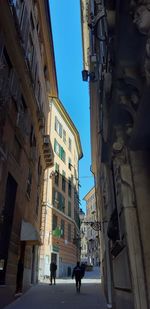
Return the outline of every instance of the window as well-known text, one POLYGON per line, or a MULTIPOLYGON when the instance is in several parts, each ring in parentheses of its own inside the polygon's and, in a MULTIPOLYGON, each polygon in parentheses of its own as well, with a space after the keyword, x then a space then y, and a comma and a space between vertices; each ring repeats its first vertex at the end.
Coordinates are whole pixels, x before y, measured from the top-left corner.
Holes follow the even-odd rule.
POLYGON ((60 157, 61 159, 65 164, 66 160, 66 154, 63 148, 63 147, 60 146, 60 157))
POLYGON ((59 192, 57 191, 53 188, 52 198, 53 204, 53 206, 63 212, 65 212, 65 199, 63 195, 59 192))
POLYGON ((54 189, 56 188, 53 188, 52 195, 52 200, 53 206, 57 208, 58 204, 59 200, 58 202, 58 192, 54 189))
POLYGON ((54 143, 54 151, 60 158, 65 164, 66 161, 66 154, 62 146, 61 147, 55 138, 54 143))
POLYGON ((65 223, 64 220, 61 220, 61 238, 64 238, 65 227, 65 223))
POLYGON ((55 130, 59 135, 62 139, 62 133, 63 129, 62 131, 62 126, 57 117, 55 115, 55 130))
POLYGON ((70 198, 71 196, 71 180, 69 178, 68 185, 68 194, 70 198))
POLYGON ((75 180, 78 180, 77 173, 77 171, 75 167, 74 170, 74 174, 75 180))
POLYGON ((65 212, 65 199, 63 195, 59 192, 58 193, 58 209, 63 212, 65 212))
POLYGON ((69 149, 71 152, 72 148, 72 142, 70 138, 69 139, 69 149))
POLYGON ((68 158, 68 167, 71 171, 72 163, 71 165, 71 160, 72 159, 68 158))
POLYGON ((52 222, 52 230, 54 231, 57 227, 57 217, 54 213, 53 215, 52 222))
POLYGON ((55 164, 55 183, 58 187, 59 183, 59 166, 56 162, 55 164))
POLYGON ((66 172, 62 171, 62 189, 65 193, 66 188, 66 184, 65 173, 66 172))
POLYGON ((59 157, 59 151, 60 147, 57 141, 56 140, 55 138, 54 143, 54 151, 59 157))
POLYGON ((68 216, 71 217, 71 203, 72 202, 68 201, 68 216))
POLYGON ((67 131, 63 130, 63 141, 66 145, 66 132, 67 131))
POLYGON ((71 224, 68 224, 68 241, 71 242, 71 224))
POLYGON ((31 194, 31 192, 32 180, 32 176, 31 171, 29 168, 27 183, 27 187, 26 192, 28 196, 29 198, 31 194))

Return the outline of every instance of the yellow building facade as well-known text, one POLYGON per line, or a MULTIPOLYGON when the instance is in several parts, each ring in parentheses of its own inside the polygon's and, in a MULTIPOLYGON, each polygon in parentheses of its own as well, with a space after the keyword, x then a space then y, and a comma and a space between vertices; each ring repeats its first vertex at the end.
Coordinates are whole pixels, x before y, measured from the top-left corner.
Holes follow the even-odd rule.
POLYGON ((50 121, 50 133, 54 154, 54 168, 47 170, 45 176, 45 181, 43 201, 43 213, 45 213, 45 219, 43 219, 43 246, 41 247, 40 262, 40 279, 42 279, 49 276, 50 260, 55 260, 57 264, 57 276, 62 277, 70 275, 73 268, 80 255, 79 232, 80 234, 79 225, 79 161, 82 157, 82 151, 79 134, 77 130, 62 104, 58 98, 51 98, 49 99, 51 120, 50 121))

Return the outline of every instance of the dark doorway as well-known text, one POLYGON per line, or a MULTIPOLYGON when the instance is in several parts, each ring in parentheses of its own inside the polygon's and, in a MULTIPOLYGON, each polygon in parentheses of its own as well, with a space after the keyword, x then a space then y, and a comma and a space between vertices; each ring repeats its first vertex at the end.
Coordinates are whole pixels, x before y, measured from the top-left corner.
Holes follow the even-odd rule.
POLYGON ((24 264, 25 250, 26 244, 24 241, 20 243, 20 254, 17 267, 17 271, 16 284, 16 293, 22 293, 23 283, 23 278, 24 268, 24 264))
POLYGON ((5 200, 5 204, 3 212, 3 221, 0 228, 0 266, 1 264, 0 271, 0 284, 4 284, 5 282, 6 269, 7 265, 8 253, 10 239, 12 227, 13 220, 13 216, 15 204, 17 187, 17 184, 14 178, 9 174, 8 174, 6 187, 5 200))

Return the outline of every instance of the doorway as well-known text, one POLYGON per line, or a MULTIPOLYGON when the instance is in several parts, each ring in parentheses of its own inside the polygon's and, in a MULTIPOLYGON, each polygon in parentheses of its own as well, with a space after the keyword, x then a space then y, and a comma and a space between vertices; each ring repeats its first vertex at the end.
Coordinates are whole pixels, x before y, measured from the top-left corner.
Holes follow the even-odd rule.
POLYGON ((17 184, 15 180, 11 175, 12 174, 8 174, 6 186, 5 199, 5 204, 3 212, 3 221, 1 225, 0 234, 0 266, 1 264, 0 271, 0 285, 5 284, 5 280, 7 264, 8 255, 9 245, 11 234, 13 219, 16 197, 17 188, 17 184))
POLYGON ((24 266, 24 265, 25 249, 26 245, 25 241, 22 241, 20 244, 20 254, 17 267, 17 271, 16 284, 16 293, 22 293, 23 284, 23 280, 24 266))

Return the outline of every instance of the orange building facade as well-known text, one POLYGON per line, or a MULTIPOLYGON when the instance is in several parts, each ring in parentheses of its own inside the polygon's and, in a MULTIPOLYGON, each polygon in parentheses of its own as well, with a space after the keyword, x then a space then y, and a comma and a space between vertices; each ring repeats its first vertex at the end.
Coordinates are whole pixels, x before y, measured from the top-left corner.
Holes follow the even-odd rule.
POLYGON ((48 1, 19 1, 1 1, 0 4, 0 299, 3 301, 2 295, 5 295, 6 303, 17 292, 21 292, 32 284, 37 282, 38 272, 38 259, 39 246, 41 243, 41 209, 43 193, 43 182, 45 170, 53 165, 53 151, 50 139, 49 125, 50 117, 50 112, 48 96, 57 94, 57 83, 56 79, 52 37, 49 12, 48 1), (18 271, 20 278, 20 283, 18 283, 18 271))

